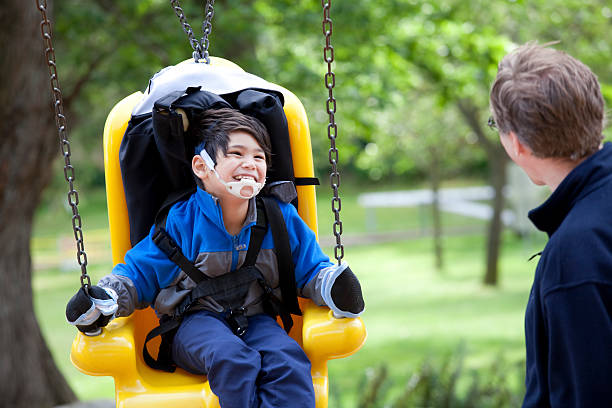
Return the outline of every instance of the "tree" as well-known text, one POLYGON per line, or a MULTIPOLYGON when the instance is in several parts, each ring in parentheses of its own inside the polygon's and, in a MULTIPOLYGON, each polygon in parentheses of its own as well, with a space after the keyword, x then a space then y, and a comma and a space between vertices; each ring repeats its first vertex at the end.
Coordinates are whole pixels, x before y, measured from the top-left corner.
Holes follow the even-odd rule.
MULTIPOLYGON (((374 7, 364 2, 345 3, 336 10, 342 32, 336 54, 337 61, 344 61, 344 68, 338 62, 339 78, 347 78, 348 84, 341 85, 348 93, 349 105, 339 103, 338 123, 345 123, 344 143, 352 144, 353 148, 342 146, 344 154, 357 156, 356 162, 369 152, 354 147, 373 142, 380 144, 382 139, 398 136, 380 121, 380 111, 400 111, 418 104, 423 95, 418 93, 424 83, 428 85, 429 95, 437 97, 444 112, 456 111, 460 119, 445 131, 445 143, 459 144, 465 137, 457 132, 459 122, 475 138, 487 158, 487 169, 491 185, 494 189, 493 216, 489 226, 484 284, 495 285, 498 280, 498 263, 503 228, 501 214, 504 205, 503 188, 506 182, 506 155, 497 139, 497 134, 486 129, 489 88, 495 76, 497 64, 503 55, 520 43, 537 40, 542 43, 561 39, 560 47, 586 62, 600 75, 604 96, 611 100, 612 90, 609 84, 608 56, 612 50, 605 38, 612 12, 606 1, 597 0, 588 2, 574 1, 524 1, 500 2, 444 0, 430 1, 399 0, 374 7)), ((386 162, 373 173, 378 178, 393 174, 402 160, 395 150, 383 157, 384 149, 379 149, 378 163, 386 162)), ((406 128, 416 127, 414 121, 403 119, 406 128)), ((445 158, 440 165, 445 166, 449 158, 445 158)), ((410 166, 403 166, 405 175, 410 166)))
MULTIPOLYGON (((429 160, 438 160, 435 166, 444 167, 451 158, 436 154, 436 144, 442 143, 455 146, 466 138, 457 131, 458 127, 474 136, 487 158, 490 181, 495 193, 493 204, 493 216, 490 222, 487 243, 486 267, 483 282, 489 285, 496 285, 498 277, 497 267, 501 243, 502 222, 501 218, 504 202, 502 191, 506 181, 505 170, 506 156, 494 133, 488 134, 485 128, 488 102, 488 89, 494 77, 497 63, 513 44, 507 37, 491 28, 492 22, 474 21, 476 6, 469 2, 449 0, 433 2, 398 1, 387 7, 374 10, 365 5, 345 7, 350 20, 367 22, 350 31, 344 41, 351 44, 370 43, 356 50, 348 46, 343 57, 348 58, 347 51, 356 54, 351 60, 352 77, 358 78, 366 76, 369 80, 367 86, 361 87, 362 98, 352 98, 358 101, 376 99, 372 105, 361 103, 361 107, 354 107, 364 117, 379 117, 375 112, 394 110, 402 115, 406 128, 417 128, 419 119, 407 117, 405 112, 418 111, 418 100, 426 98, 422 91, 435 98, 446 116, 455 118, 447 129, 422 136, 434 143, 414 141, 422 148, 415 151, 430 151, 429 160), (452 109, 459 114, 450 115, 452 109), (425 149, 425 144, 435 149, 425 149)), ((398 132, 388 132, 389 127, 381 120, 369 125, 371 135, 376 135, 378 144, 384 137, 398 137, 398 132)), ((394 169, 401 159, 393 149, 387 157, 379 157, 379 162, 387 161, 389 169, 394 169)), ((498 19, 501 14, 499 7, 493 16, 498 19)), ((431 166, 425 166, 427 173, 432 175, 431 166)), ((425 120, 435 120, 430 114, 425 120)))
POLYGON ((0 323, 2 329, 0 333, 0 394, 7 407, 46 407, 74 401, 76 397, 57 368, 45 343, 34 314, 31 281, 30 242, 34 212, 40 200, 43 189, 48 184, 52 161, 58 152, 57 136, 53 135, 52 115, 48 92, 49 80, 42 56, 39 12, 31 3, 27 8, 20 0, 8 0, 3 5, 0 15, 0 36, 3 47, 0 69, 4 76, 3 85, 0 91, 0 111, 2 116, 0 146, 0 218, 3 224, 0 233, 0 323))

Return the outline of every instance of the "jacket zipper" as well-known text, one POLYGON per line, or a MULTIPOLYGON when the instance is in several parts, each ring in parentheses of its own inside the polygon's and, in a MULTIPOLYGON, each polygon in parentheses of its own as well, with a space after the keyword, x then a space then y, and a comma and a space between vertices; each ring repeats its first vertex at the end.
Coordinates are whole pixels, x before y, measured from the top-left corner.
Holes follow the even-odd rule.
POLYGON ((236 269, 238 261, 238 255, 239 253, 237 249, 239 241, 239 235, 238 235, 230 237, 232 238, 232 261, 230 271, 234 271, 236 269))

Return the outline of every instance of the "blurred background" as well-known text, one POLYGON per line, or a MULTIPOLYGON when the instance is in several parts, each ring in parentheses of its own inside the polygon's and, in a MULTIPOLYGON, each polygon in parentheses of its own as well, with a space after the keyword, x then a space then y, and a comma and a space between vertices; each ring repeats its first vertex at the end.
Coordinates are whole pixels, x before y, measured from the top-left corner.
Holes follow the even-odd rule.
MULTIPOLYGON (((527 260, 544 247, 547 238, 527 223, 526 212, 546 199, 549 190, 532 186, 522 173, 509 163, 495 133, 487 127, 489 90, 500 58, 518 45, 529 41, 550 42, 586 63, 598 75, 608 107, 612 101, 612 45, 608 33, 612 23, 612 6, 605 0, 464 1, 460 0, 390 0, 374 2, 337 0, 332 7, 336 110, 345 258, 362 282, 367 308, 363 316, 369 335, 366 345, 355 356, 330 363, 330 407, 515 407, 522 401, 524 361, 523 316, 537 260, 527 260)), ((192 51, 178 19, 166 0, 65 0, 51 2, 55 51, 69 129, 90 273, 95 281, 112 269, 105 198, 101 137, 107 112, 122 98, 147 86, 149 78, 162 68, 190 58, 192 51)), ((325 75, 321 4, 313 0, 216 0, 209 54, 232 60, 247 71, 289 89, 300 98, 309 117, 316 171, 322 185, 317 187, 320 242, 333 257, 331 194, 329 175, 325 75)), ((34 216, 31 243, 33 300, 40 329, 57 366, 78 397, 85 400, 114 398, 113 380, 82 375, 69 362, 69 349, 76 330, 65 322, 64 306, 80 284, 62 162, 58 151, 34 216)), ((182 6, 197 38, 202 36, 203 2, 183 1, 182 6)), ((41 90, 40 98, 49 100, 48 82, 41 90)), ((56 131, 49 121, 49 138, 56 131)))

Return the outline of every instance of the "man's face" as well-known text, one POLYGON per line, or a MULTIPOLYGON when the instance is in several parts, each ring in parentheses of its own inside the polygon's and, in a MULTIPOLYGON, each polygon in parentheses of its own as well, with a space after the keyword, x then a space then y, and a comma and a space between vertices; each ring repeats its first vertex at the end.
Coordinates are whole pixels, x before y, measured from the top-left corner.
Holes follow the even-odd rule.
POLYGON ((538 176, 539 172, 538 159, 535 157, 530 149, 522 143, 514 133, 505 134, 499 132, 500 141, 510 159, 521 168, 535 185, 543 185, 546 183, 538 176))
POLYGON ((513 144, 513 140, 511 139, 511 135, 506 134, 502 134, 500 130, 499 135, 500 141, 510 159, 514 161, 516 163, 514 152, 513 144))

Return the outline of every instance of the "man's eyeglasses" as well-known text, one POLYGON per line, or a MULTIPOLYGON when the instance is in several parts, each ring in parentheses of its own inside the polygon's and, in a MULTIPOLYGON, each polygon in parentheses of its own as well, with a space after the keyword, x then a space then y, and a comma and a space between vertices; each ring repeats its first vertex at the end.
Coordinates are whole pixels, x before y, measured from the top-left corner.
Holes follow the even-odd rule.
POLYGON ((490 116, 488 119, 487 126, 488 124, 489 128, 495 131, 499 130, 498 129, 497 125, 493 116, 490 116))

